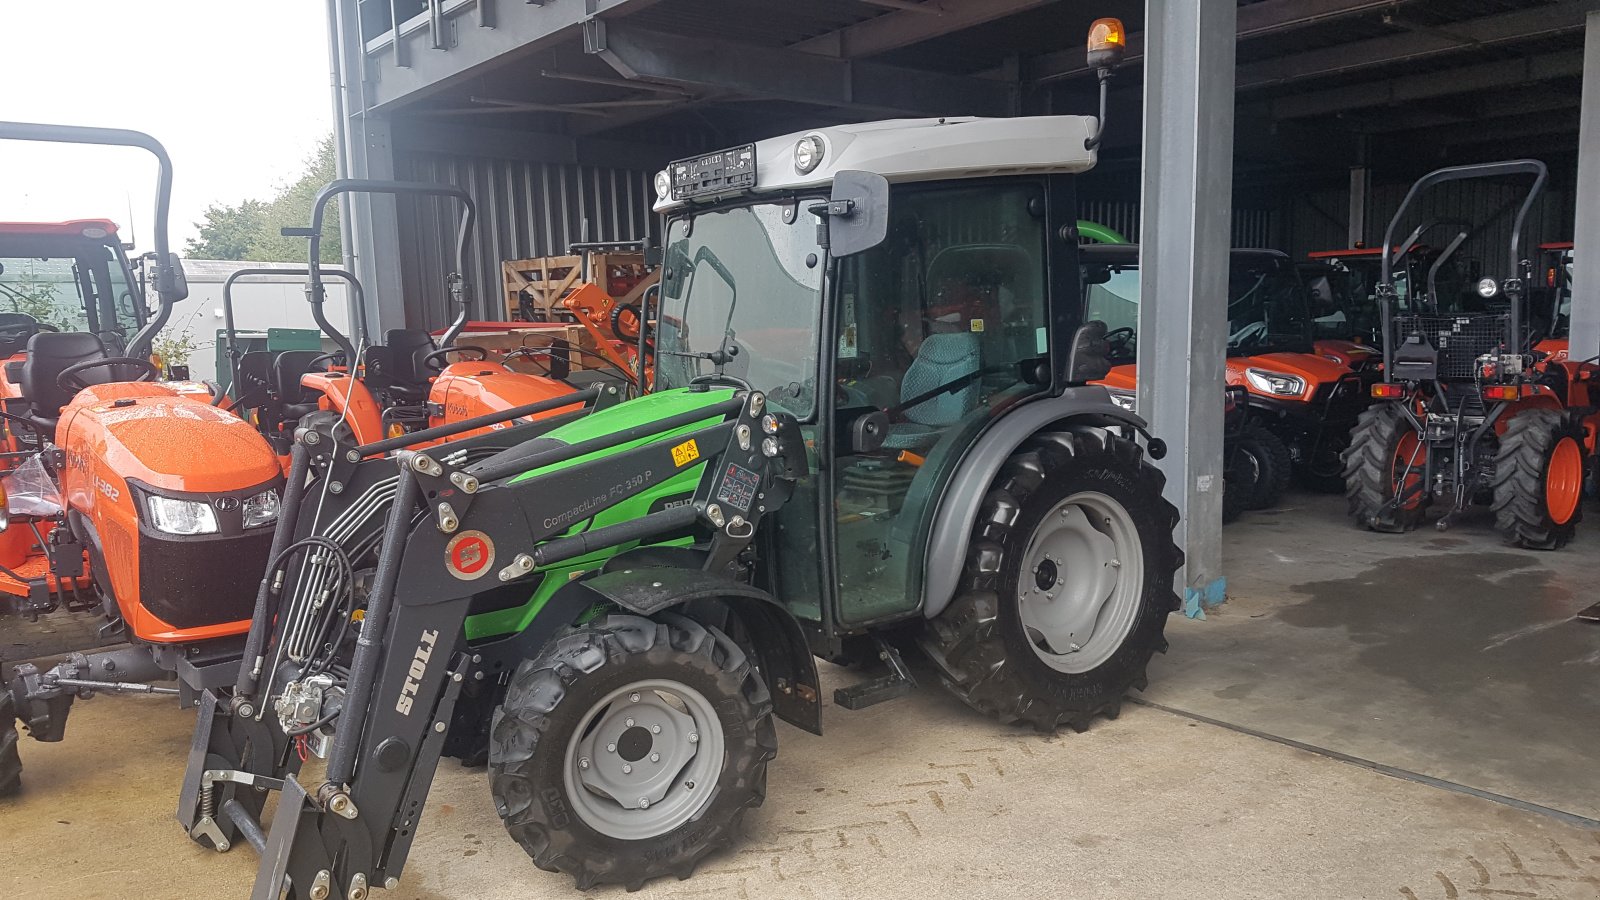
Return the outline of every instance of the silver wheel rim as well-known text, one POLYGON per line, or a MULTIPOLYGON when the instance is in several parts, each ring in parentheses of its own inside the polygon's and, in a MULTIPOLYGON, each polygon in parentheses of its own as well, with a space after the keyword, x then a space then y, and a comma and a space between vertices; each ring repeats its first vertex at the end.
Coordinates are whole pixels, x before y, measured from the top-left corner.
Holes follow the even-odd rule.
POLYGON ((1040 659, 1055 670, 1071 674, 1085 673, 1105 663, 1123 643, 1136 621, 1143 592, 1143 556, 1140 538, 1131 516, 1121 504, 1098 492, 1079 492, 1060 501, 1039 523, 1024 552, 1017 592, 1021 624, 1031 647, 1040 659))
POLYGON ((713 796, 724 758, 725 739, 713 705, 699 691, 667 678, 637 681, 611 692, 588 710, 568 741, 564 767, 565 789, 579 818, 597 832, 618 839, 638 841, 663 835, 697 817, 713 796))

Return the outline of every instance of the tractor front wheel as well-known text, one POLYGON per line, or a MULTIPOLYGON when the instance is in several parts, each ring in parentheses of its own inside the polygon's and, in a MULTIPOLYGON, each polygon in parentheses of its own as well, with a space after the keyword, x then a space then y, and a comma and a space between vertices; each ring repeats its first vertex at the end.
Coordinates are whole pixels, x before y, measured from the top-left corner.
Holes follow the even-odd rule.
POLYGON ((1509 418, 1496 454, 1492 504, 1497 528, 1509 542, 1528 549, 1556 550, 1570 541, 1580 518, 1585 466, 1582 428, 1558 411, 1547 409, 1526 409, 1509 418))
POLYGON ((1047 733, 1065 724, 1081 732, 1100 714, 1115 717, 1129 688, 1145 688, 1147 666, 1154 652, 1166 650, 1164 628, 1168 614, 1179 605, 1172 583, 1183 556, 1172 540, 1178 511, 1162 497, 1163 478, 1136 443, 1103 429, 1085 429, 1037 434, 1007 460, 986 497, 969 546, 963 588, 947 608, 927 622, 920 643, 940 670, 942 684, 969 705, 1006 723, 1021 722, 1047 733))
POLYGON ((1244 508, 1248 510, 1266 509, 1276 505, 1290 485, 1292 470, 1291 454, 1287 446, 1279 436, 1258 423, 1248 423, 1235 441, 1235 446, 1225 477, 1232 473, 1234 482, 1242 485, 1244 508))
POLYGON ((744 812, 764 802, 767 764, 777 751, 770 694, 744 649, 722 632, 680 615, 663 613, 650 618, 615 613, 566 632, 516 669, 492 725, 489 761, 492 796, 507 828, 540 868, 570 874, 581 891, 599 884, 621 884, 634 891, 661 874, 687 878, 702 859, 737 835, 744 812))
POLYGON ((1381 403, 1363 411, 1352 434, 1351 446, 1344 453, 1344 477, 1350 514, 1361 524, 1375 531, 1399 533, 1413 529, 1421 522, 1431 496, 1426 480, 1428 446, 1406 416, 1404 408, 1396 403, 1381 403))
POLYGON ((22 766, 18 750, 19 734, 16 727, 15 706, 13 696, 9 690, 0 684, 0 797, 16 794, 20 790, 22 766))

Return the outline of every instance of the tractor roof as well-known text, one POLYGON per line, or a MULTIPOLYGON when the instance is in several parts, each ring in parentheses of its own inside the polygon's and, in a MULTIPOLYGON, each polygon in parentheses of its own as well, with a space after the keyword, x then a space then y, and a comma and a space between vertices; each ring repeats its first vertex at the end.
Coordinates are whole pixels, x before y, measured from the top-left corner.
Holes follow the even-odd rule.
POLYGON ((101 238, 117 235, 117 226, 113 221, 106 219, 75 219, 58 222, 0 222, 0 234, 13 235, 60 235, 83 236, 101 238), (97 229, 104 233, 98 234, 85 234, 90 229, 97 229))
MULTIPOLYGON (((756 184, 745 192, 758 194, 827 186, 841 170, 862 170, 882 175, 892 182, 911 182, 1023 174, 1084 172, 1094 166, 1097 153, 1084 147, 1096 128, 1093 116, 1037 116, 1006 118, 962 117, 888 120, 812 129, 759 141, 755 145, 756 184), (818 136, 823 144, 822 160, 808 174, 797 171, 795 145, 806 136, 818 136)), ((688 201, 656 198, 655 211, 669 211, 689 205, 688 201)))

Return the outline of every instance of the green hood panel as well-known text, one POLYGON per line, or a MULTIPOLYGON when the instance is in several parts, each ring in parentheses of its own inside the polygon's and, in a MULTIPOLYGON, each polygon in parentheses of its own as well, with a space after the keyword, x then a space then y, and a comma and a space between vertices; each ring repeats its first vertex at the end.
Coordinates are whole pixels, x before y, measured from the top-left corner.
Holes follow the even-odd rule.
MULTIPOLYGON (((547 433, 543 439, 559 441, 571 445, 617 433, 633 427, 710 407, 730 399, 735 391, 731 389, 717 389, 705 391, 683 388, 651 394, 601 410, 547 433)), ((519 475, 512 479, 513 483, 535 475, 545 474, 600 457, 608 453, 640 446, 663 438, 686 433, 709 424, 715 424, 715 420, 706 420, 655 437, 637 440, 519 475)))

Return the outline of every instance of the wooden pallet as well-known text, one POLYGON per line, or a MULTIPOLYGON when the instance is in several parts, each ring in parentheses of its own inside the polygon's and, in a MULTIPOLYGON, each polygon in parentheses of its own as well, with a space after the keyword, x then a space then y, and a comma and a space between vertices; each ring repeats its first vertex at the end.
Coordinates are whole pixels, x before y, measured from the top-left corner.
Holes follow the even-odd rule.
MULTIPOLYGON (((585 255, 566 255, 522 260, 507 260, 502 263, 504 301, 508 319, 518 321, 575 322, 561 301, 583 282, 585 255)), ((659 272, 646 264, 642 253, 623 251, 595 251, 587 254, 589 277, 622 304, 637 304, 642 294, 659 279, 659 272)))

